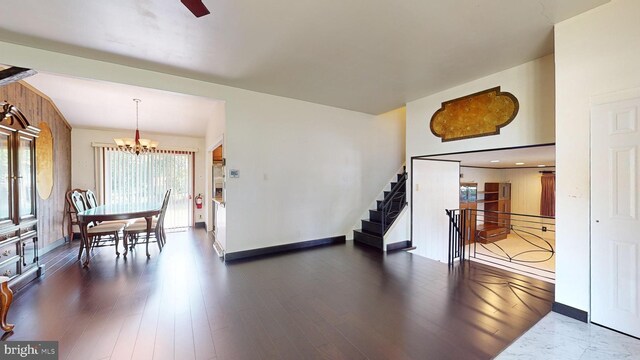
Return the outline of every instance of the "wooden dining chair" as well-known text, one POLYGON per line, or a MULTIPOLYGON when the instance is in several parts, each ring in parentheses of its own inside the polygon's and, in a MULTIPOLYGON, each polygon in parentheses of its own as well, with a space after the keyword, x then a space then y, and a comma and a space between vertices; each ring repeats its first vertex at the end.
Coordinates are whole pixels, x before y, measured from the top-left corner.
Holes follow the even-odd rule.
MULTIPOLYGON (((148 236, 154 236, 161 251, 166 242, 166 233, 164 229, 164 219, 170 198, 171 190, 170 188, 165 194, 160 212, 157 219, 152 220, 151 232, 148 236)), ((124 232, 125 245, 130 240, 130 249, 133 249, 138 242, 140 234, 146 234, 147 228, 146 219, 141 219, 142 221, 138 220, 126 226, 124 232)))
MULTIPOLYGON (((115 239, 116 255, 121 255, 118 251, 119 237, 119 233, 124 230, 125 224, 121 222, 113 223, 92 225, 87 228, 87 235, 89 243, 90 244, 94 245, 93 240, 94 238, 104 236, 111 236, 115 239)), ((85 199, 80 191, 74 191, 71 195, 71 201, 76 213, 82 212, 88 209, 85 199)), ((80 248, 78 257, 80 259, 82 252, 82 245, 80 248)))
POLYGON ((79 223, 78 223, 76 214, 78 213, 75 209, 71 195, 76 191, 83 193, 85 190, 76 188, 71 190, 67 191, 65 195, 65 214, 63 220, 63 236, 64 234, 64 230, 66 227, 70 242, 74 239, 74 235, 80 233, 79 223))
MULTIPOLYGON (((89 190, 84 190, 84 194, 86 202, 87 208, 90 209, 94 208, 98 206, 99 206, 96 195, 93 191, 88 189, 89 190)), ((101 221, 94 224, 95 225, 101 224, 120 223, 124 224, 125 226, 131 222, 133 220, 110 220, 106 221, 101 221)))

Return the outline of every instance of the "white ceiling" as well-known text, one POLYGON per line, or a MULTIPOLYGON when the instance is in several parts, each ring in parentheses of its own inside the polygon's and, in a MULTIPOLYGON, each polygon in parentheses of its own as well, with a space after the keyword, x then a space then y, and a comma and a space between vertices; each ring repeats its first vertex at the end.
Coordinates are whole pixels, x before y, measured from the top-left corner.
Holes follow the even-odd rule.
POLYGON ((203 137, 207 124, 213 117, 216 100, 127 85, 40 73, 24 80, 52 99, 72 127, 107 129, 135 129, 136 113, 134 97, 142 100, 139 106, 139 128, 143 136, 147 132, 203 137))
POLYGON ((461 161, 461 166, 469 166, 495 168, 537 167, 539 165, 544 165, 547 167, 555 166, 555 145, 543 146, 504 150, 486 151, 462 154, 457 154, 441 156, 433 156, 427 158, 434 159, 461 161), (499 160, 499 163, 492 162, 492 160, 499 160), (524 165, 515 165, 520 162, 524 165))
POLYGON ((375 114, 379 114, 438 91, 553 53, 553 24, 605 3, 610 0, 411 0, 399 1, 377 0, 270 0, 203 0, 213 14, 197 19, 177 0, 120 0, 98 1, 76 0, 2 0, 3 17, 0 23, 0 40, 186 76, 247 89, 375 114))

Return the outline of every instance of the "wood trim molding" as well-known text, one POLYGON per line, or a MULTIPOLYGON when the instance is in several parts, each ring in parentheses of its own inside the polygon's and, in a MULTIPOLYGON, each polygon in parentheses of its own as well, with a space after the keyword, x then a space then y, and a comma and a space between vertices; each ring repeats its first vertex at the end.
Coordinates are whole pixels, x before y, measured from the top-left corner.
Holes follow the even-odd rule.
POLYGON ((224 258, 225 262, 229 262, 259 257, 268 255, 272 255, 315 247, 338 244, 344 244, 346 241, 346 236, 344 235, 326 238, 281 245, 261 248, 241 251, 229 253, 225 253, 224 258))
POLYGON ((586 323, 588 322, 588 312, 579 309, 563 304, 556 302, 552 303, 552 311, 569 317, 586 323))

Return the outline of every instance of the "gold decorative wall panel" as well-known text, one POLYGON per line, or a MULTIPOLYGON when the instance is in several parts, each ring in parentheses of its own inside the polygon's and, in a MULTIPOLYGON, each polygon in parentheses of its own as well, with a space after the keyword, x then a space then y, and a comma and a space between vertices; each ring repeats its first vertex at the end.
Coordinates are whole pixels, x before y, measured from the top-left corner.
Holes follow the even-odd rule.
POLYGON ((47 123, 42 122, 40 125, 41 131, 38 138, 36 140, 36 181, 38 194, 43 199, 48 199, 51 194, 53 186, 53 139, 51 131, 47 123))
POLYGON ((493 88, 442 103, 441 108, 434 113, 431 119, 430 128, 434 135, 441 138, 443 142, 448 141, 499 134, 501 128, 509 124, 516 116, 519 110, 519 103, 516 97, 510 93, 500 91, 500 87, 493 88))

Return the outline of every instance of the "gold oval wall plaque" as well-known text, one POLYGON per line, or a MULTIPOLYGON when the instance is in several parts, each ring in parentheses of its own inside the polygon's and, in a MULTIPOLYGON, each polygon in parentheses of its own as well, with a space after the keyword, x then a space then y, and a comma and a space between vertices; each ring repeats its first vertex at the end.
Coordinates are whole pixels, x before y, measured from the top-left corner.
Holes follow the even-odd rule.
POLYGON ((38 194, 43 199, 48 199, 51 195, 53 184, 53 139, 51 129, 44 121, 37 126, 41 129, 39 136, 36 140, 36 181, 38 194))
POLYGON ((431 119, 430 128, 434 135, 441 138, 443 142, 483 136, 500 134, 500 129, 514 120, 519 110, 519 103, 516 97, 510 93, 501 91, 500 86, 442 103, 441 108, 434 113, 431 119))

